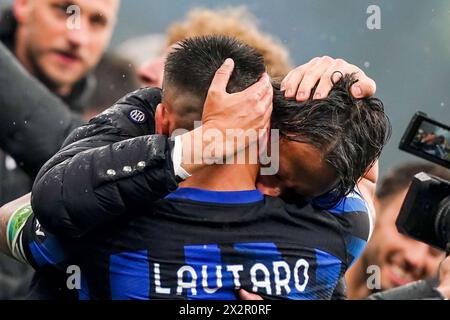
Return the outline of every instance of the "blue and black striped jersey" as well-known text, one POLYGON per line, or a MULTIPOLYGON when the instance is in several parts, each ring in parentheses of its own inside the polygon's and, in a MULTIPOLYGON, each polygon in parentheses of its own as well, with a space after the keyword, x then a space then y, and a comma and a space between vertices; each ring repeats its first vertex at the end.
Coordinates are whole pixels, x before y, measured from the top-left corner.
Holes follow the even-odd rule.
POLYGON ((366 205, 358 193, 352 193, 331 210, 321 210, 308 203, 286 203, 278 198, 265 197, 258 191, 216 192, 187 188, 181 188, 158 202, 150 210, 140 209, 132 216, 102 228, 75 243, 61 243, 50 236, 36 240, 36 220, 29 222, 28 234, 24 238, 25 254, 30 263, 39 268, 54 266, 65 267, 71 263, 80 268, 82 277, 79 297, 83 299, 236 299, 236 289, 242 288, 268 299, 330 299, 335 295, 343 295, 339 283, 346 271, 360 255, 371 233, 371 223, 366 205))

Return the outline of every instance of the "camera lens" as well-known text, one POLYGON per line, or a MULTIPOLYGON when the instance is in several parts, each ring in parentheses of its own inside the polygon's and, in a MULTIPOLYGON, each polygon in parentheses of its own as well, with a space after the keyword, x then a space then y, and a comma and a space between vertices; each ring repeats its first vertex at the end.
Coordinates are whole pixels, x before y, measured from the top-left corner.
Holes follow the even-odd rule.
POLYGON ((445 248, 450 241, 450 195, 440 202, 436 218, 435 224, 435 228, 437 237, 442 243, 442 247, 445 248))

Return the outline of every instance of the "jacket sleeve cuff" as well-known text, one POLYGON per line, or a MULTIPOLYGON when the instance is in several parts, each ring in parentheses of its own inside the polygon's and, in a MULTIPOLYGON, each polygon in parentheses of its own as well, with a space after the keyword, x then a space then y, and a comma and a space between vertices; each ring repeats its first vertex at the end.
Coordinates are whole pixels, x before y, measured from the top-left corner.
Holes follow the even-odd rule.
POLYGON ((183 180, 185 180, 192 176, 181 166, 182 158, 182 147, 181 136, 177 136, 174 140, 174 147, 173 147, 171 155, 174 168, 174 172, 177 177, 183 180))

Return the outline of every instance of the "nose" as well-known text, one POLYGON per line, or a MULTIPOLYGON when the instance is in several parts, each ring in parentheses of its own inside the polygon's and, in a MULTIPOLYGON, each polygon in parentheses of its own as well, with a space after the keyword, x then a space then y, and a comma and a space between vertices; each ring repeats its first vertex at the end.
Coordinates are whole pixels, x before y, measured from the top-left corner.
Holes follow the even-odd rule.
POLYGON ((145 86, 150 87, 157 87, 161 88, 162 87, 164 71, 164 64, 165 58, 162 57, 144 64, 138 71, 138 75, 141 81, 145 86))
POLYGON ((83 46, 87 44, 89 40, 89 31, 86 25, 82 23, 81 25, 70 29, 68 27, 67 35, 67 39, 72 46, 74 46, 78 47, 83 46))
POLYGON ((414 245, 409 246, 409 247, 404 253, 405 264, 406 264, 405 268, 410 272, 417 278, 420 278, 424 276, 426 272, 426 268, 429 252, 428 245, 420 243, 414 240, 410 241, 414 241, 414 245))

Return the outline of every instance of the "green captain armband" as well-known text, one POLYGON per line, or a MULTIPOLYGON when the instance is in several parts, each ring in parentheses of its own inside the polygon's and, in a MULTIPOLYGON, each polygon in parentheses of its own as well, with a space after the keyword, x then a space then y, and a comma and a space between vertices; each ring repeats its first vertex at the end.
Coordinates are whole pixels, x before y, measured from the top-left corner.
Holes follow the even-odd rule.
POLYGON ((33 211, 31 205, 32 204, 27 204, 13 213, 8 222, 7 229, 7 244, 12 256, 16 259, 22 262, 27 263, 21 242, 20 242, 22 231, 28 219, 32 215, 33 211))

